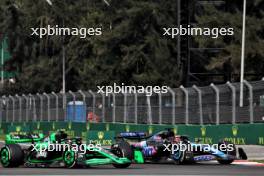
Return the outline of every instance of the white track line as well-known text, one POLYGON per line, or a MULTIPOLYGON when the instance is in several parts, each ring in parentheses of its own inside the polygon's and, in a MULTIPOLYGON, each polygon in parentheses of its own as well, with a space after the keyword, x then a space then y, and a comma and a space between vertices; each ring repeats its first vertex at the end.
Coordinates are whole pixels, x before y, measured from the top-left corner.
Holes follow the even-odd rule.
POLYGON ((255 161, 241 160, 236 160, 231 164, 238 165, 245 165, 260 166, 264 166, 264 163, 255 162, 255 161))

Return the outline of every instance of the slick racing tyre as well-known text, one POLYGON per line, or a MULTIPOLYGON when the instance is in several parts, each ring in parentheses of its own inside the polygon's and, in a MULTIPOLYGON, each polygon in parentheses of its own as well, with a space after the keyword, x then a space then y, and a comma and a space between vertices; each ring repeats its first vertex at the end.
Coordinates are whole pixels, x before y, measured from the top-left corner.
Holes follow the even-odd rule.
POLYGON ((68 150, 64 152, 63 155, 63 161, 66 167, 68 168, 72 168, 77 166, 76 161, 77 157, 77 153, 72 150, 68 150))
POLYGON ((186 151, 178 151, 173 155, 172 156, 173 161, 174 159, 174 164, 179 165, 186 164, 190 164, 194 163, 193 155, 194 154, 190 151, 184 150, 186 151))
POLYGON ((0 161, 3 167, 17 167, 23 164, 24 160, 24 153, 20 146, 16 144, 10 144, 3 147, 0 152, 0 157, 1 155, 0 161))
POLYGON ((221 159, 216 160, 221 164, 226 164, 224 165, 231 164, 234 160, 234 159, 236 156, 236 148, 235 144, 232 143, 227 141, 220 141, 218 144, 218 148, 221 152, 220 147, 221 144, 225 144, 226 146, 228 145, 232 145, 227 148, 231 149, 230 148, 232 149, 227 151, 228 150, 221 151, 224 153, 230 156, 230 159, 225 160, 221 159))
MULTIPOLYGON (((125 141, 119 141, 118 143, 111 146, 111 149, 112 153, 119 157, 126 158, 130 160, 134 159, 133 158, 133 152, 129 143, 125 141)), ((130 166, 131 164, 132 163, 128 163, 124 164, 113 164, 114 167, 119 168, 126 168, 130 166)))

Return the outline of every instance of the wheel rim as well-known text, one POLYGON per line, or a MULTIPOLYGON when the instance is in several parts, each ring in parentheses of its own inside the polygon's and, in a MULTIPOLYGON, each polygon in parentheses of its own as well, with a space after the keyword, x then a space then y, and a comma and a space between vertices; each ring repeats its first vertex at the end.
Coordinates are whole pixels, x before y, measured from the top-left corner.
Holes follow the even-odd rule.
POLYGON ((64 161, 67 166, 70 166, 74 164, 75 160, 75 155, 74 151, 66 151, 64 155, 64 161))
POLYGON ((8 165, 10 161, 10 157, 8 156, 10 156, 8 148, 6 148, 6 147, 2 149, 1 152, 1 162, 3 166, 7 166, 8 165))
POLYGON ((116 148, 115 151, 115 153, 114 154, 119 157, 124 157, 123 153, 120 148, 116 148))

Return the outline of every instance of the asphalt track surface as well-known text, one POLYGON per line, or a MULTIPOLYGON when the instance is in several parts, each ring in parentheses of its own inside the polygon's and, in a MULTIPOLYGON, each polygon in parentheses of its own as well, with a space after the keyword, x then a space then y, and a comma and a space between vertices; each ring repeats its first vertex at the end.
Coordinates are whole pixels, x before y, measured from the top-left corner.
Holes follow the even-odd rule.
POLYGON ((78 169, 53 168, 0 168, 0 175, 216 175, 220 175, 251 176, 255 175, 264 176, 264 166, 257 166, 235 165, 222 165, 214 163, 205 164, 185 165, 161 164, 132 164, 129 168, 125 169, 117 169, 110 165, 107 165, 94 167, 78 169))
MULTIPOLYGON (((160 164, 132 164, 129 168, 123 169, 119 169, 115 168, 111 165, 103 165, 94 167, 77 169, 53 168, 27 168, 23 167, 15 168, 3 168, 0 164, 0 175, 207 175, 214 176, 212 175, 237 176, 253 176, 255 175, 264 176, 264 165, 257 166, 253 165, 234 164, 228 165, 221 165, 216 162, 206 162, 202 163, 198 163, 193 165, 175 165, 170 163, 160 164)), ((0 147, 4 144, 0 141, 0 147)))

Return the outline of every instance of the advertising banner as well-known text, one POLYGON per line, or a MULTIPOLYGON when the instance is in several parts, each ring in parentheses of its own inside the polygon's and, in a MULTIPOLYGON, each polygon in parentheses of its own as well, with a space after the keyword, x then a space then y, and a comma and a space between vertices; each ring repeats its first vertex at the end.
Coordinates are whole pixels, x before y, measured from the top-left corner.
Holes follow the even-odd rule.
POLYGON ((113 144, 113 141, 115 136, 115 132, 113 131, 88 131, 86 137, 86 142, 89 143, 96 144, 100 144, 104 146, 108 146, 113 144))
POLYGON ((69 122, 30 122, 28 123, 1 123, 0 127, 0 133, 5 134, 11 132, 26 132, 43 133, 47 135, 58 130, 63 130, 67 132, 71 136, 78 136, 91 141, 92 142, 100 142, 104 144, 109 143, 113 140, 114 136, 122 132, 144 132, 150 135, 160 131, 172 128, 175 134, 181 135, 185 135, 189 136, 190 140, 203 143, 216 143, 220 140, 226 140, 239 145, 251 144, 264 145, 264 124, 261 123, 257 124, 235 124, 207 125, 161 125, 155 124, 151 125, 143 124, 132 124, 110 123, 91 123, 69 122))

